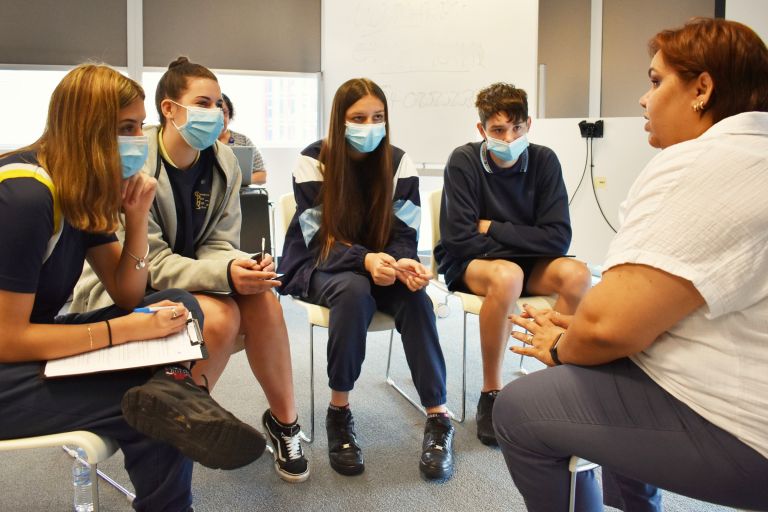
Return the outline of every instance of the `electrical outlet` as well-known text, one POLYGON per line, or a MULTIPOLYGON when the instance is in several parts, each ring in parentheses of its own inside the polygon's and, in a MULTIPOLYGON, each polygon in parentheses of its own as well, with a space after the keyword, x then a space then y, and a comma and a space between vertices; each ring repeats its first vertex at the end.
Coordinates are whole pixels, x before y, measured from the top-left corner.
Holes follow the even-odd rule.
POLYGON ((595 188, 600 189, 605 188, 607 185, 607 181, 606 177, 602 176, 599 176, 594 178, 594 182, 595 188))

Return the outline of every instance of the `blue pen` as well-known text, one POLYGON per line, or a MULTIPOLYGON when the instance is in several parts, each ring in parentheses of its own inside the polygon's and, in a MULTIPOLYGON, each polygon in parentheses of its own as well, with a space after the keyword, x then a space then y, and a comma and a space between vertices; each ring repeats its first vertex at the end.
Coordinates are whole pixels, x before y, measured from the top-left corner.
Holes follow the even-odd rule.
POLYGON ((172 310, 176 308, 175 306, 151 306, 149 307, 140 307, 133 310, 134 313, 155 313, 162 310, 172 310))

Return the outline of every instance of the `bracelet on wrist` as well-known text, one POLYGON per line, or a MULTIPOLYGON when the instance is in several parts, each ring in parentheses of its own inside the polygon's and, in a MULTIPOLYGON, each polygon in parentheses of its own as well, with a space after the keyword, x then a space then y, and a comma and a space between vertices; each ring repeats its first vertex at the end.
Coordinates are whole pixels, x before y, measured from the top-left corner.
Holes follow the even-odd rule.
POLYGON ((136 270, 140 270, 146 268, 146 259, 148 256, 150 248, 148 243, 146 253, 143 257, 139 257, 133 254, 125 248, 124 249, 125 253, 136 261, 135 268, 136 270))
POLYGON ((107 324, 108 336, 108 346, 111 347, 113 346, 113 342, 111 326, 109 322, 109 320, 105 320, 106 326, 107 324))

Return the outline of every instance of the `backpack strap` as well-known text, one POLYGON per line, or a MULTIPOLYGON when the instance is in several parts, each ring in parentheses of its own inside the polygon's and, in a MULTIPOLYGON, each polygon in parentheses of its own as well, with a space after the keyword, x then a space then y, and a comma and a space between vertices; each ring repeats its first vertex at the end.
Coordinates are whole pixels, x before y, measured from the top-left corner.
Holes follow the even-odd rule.
POLYGON ((63 230, 63 221, 57 195, 52 180, 45 170, 37 165, 20 163, 13 163, 0 167, 0 182, 14 178, 31 178, 36 180, 46 186, 49 190, 53 199, 53 214, 54 231, 48 242, 43 261, 44 264, 52 253, 60 237, 63 230))

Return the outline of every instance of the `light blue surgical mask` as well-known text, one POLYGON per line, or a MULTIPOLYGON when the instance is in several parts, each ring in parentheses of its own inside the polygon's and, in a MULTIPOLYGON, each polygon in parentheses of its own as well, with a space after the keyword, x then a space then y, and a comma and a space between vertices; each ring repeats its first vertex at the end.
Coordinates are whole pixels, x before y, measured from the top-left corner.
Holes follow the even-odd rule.
POLYGON ((118 136, 118 146, 122 167, 122 175, 123 179, 129 179, 141 169, 147 159, 148 153, 148 136, 118 136))
POLYGON ((522 135, 522 136, 508 143, 504 141, 488 137, 486 142, 488 150, 492 152, 496 156, 502 160, 507 162, 517 160, 529 145, 529 142, 526 135, 522 135))
POLYGON ((386 135, 386 123, 361 124, 346 122, 345 125, 346 126, 345 137, 355 150, 362 153, 369 153, 376 149, 386 135))
POLYGON ((185 106, 170 100, 177 105, 187 109, 187 120, 184 125, 178 126, 173 120, 171 121, 185 141, 193 148, 201 151, 213 145, 222 131, 224 124, 223 111, 219 108, 208 109, 199 107, 185 106))

